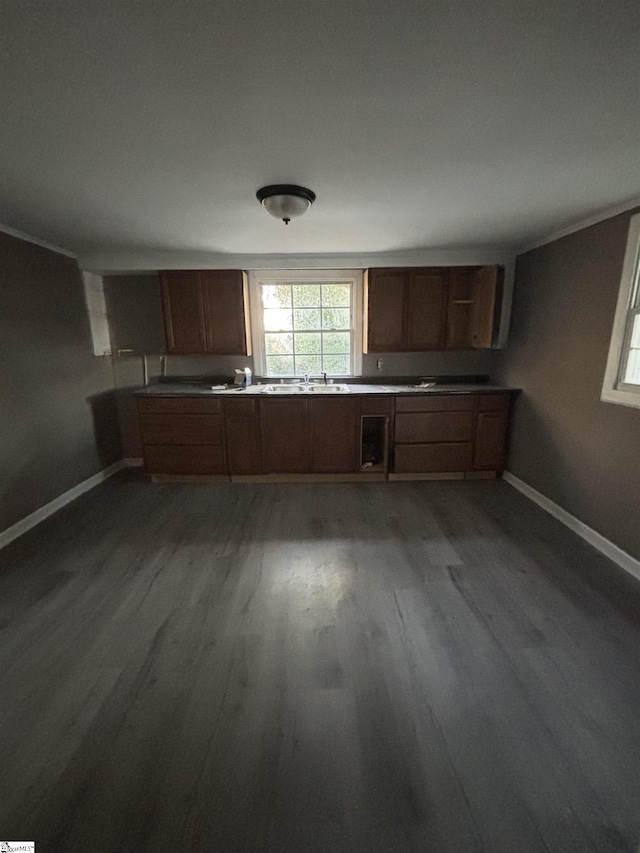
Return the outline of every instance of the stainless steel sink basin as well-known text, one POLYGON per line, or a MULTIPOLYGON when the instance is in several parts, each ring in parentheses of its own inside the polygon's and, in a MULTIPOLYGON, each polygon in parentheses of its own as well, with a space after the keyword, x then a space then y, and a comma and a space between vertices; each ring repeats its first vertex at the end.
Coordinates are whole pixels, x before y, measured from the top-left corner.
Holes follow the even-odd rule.
POLYGON ((345 384, 331 384, 329 385, 313 385, 308 388, 308 391, 313 394, 340 394, 349 393, 349 387, 345 384))
POLYGON ((287 395, 300 393, 304 390, 300 385, 284 384, 268 384, 262 389, 262 393, 271 394, 287 394, 287 395))
POLYGON ((287 394, 285 395, 305 393, 316 395, 319 394, 328 394, 332 395, 349 393, 349 387, 345 384, 332 384, 328 385, 314 384, 307 385, 301 384, 269 384, 264 386, 262 393, 271 394, 287 394))

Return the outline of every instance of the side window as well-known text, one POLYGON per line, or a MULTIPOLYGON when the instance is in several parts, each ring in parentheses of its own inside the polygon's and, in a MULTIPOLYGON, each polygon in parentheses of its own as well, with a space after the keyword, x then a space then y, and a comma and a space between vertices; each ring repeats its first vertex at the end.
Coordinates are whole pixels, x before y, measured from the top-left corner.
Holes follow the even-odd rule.
POLYGON ((617 305, 601 397, 603 401, 621 404, 640 408, 640 214, 635 214, 630 221, 629 232, 617 305))

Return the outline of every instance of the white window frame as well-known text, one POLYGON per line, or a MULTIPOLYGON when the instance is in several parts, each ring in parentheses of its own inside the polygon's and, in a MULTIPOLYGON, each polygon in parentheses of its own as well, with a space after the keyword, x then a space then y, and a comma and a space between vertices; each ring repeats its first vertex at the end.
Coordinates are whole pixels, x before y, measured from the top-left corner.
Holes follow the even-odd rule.
POLYGON ((363 270, 354 269, 340 270, 275 270, 249 270, 249 296, 254 363, 254 373, 261 377, 266 377, 265 341, 260 289, 261 284, 278 283, 325 284, 351 284, 351 373, 344 378, 362 376, 363 333, 362 328, 363 306, 363 270))
POLYGON ((602 401, 640 408, 640 385, 625 384, 621 378, 625 369, 630 347, 631 317, 637 312, 632 303, 637 299, 638 278, 640 274, 640 212, 631 217, 620 287, 601 396, 602 401))

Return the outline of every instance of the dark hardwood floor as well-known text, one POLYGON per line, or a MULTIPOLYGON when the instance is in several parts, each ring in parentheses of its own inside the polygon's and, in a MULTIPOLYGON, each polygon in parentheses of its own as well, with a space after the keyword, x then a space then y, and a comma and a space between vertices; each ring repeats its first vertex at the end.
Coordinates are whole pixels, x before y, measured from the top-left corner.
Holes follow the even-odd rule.
POLYGON ((432 851, 436 853, 568 853, 636 851, 640 833, 640 586, 502 481, 329 485, 151 485, 130 471, 110 480, 0 552, 0 837, 36 841, 37 852, 232 851, 432 851))

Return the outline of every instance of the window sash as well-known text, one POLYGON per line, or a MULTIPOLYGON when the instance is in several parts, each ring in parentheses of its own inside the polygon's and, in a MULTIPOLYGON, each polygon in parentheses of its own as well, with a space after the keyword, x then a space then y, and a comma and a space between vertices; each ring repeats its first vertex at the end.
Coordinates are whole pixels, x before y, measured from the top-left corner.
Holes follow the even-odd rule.
MULTIPOLYGON (((254 358, 254 371, 257 375, 276 378, 296 378, 302 375, 302 371, 273 375, 267 369, 267 360, 280 354, 266 352, 266 336, 272 334, 291 334, 293 351, 290 355, 293 361, 309 356, 323 357, 334 355, 339 356, 344 353, 328 353, 324 351, 324 336, 333 332, 348 333, 350 342, 349 369, 347 373, 325 370, 329 376, 338 377, 359 376, 362 370, 362 286, 363 274, 361 270, 262 270, 249 272, 251 321, 254 358), (343 284, 350 286, 350 320, 348 328, 326 328, 294 329, 291 317, 292 328, 279 331, 264 328, 262 289, 264 285, 288 285, 286 286, 343 284), (295 354, 295 335, 320 333, 320 353, 295 354)), ((303 306, 315 310, 332 307, 341 308, 347 307, 322 305, 320 301, 317 306, 303 306)), ((295 310, 292 299, 291 311, 295 310)), ((312 369, 311 374, 316 375, 316 371, 312 369)))
POLYGON ((640 359, 640 318, 640 306, 629 309, 627 324, 620 363, 620 372, 617 387, 632 393, 640 393, 640 367, 638 363, 640 359), (627 379, 629 364, 633 358, 634 373, 638 381, 629 382, 627 379))
POLYGON ((639 271, 640 247, 640 213, 631 217, 615 315, 601 395, 602 401, 640 408, 640 384, 624 382, 630 358, 635 358, 631 352, 637 348, 632 343, 636 318, 640 312, 640 294, 639 271))

